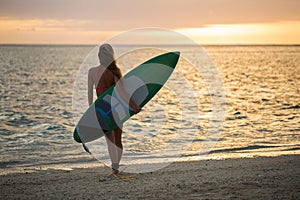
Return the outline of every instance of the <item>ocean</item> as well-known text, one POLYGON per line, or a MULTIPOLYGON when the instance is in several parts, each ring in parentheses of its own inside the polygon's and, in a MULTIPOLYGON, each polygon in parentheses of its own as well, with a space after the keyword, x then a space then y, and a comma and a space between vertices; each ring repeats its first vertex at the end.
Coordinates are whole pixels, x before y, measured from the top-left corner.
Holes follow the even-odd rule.
MULTIPOLYGON (((300 153, 300 46, 294 45, 213 45, 203 46, 203 50, 210 58, 217 71, 212 74, 198 70, 203 65, 195 53, 195 46, 173 46, 172 49, 180 49, 189 59, 182 57, 175 72, 166 85, 142 111, 124 124, 123 142, 124 148, 123 164, 136 163, 140 164, 155 163, 165 163, 189 160, 239 158, 259 156, 275 156, 300 153), (214 119, 214 111, 219 108, 212 104, 214 97, 222 95, 212 92, 210 81, 215 80, 215 76, 219 76, 221 83, 215 85, 224 89, 224 99, 218 104, 224 108, 224 116, 214 119), (211 126, 216 126, 217 133, 210 131, 211 126)), ((109 162, 106 151, 106 146, 98 144, 92 152, 99 161, 85 152, 80 144, 75 142, 72 137, 75 124, 87 107, 86 86, 86 72, 88 68, 96 65, 95 46, 83 45, 0 45, 0 90, 1 94, 0 131, 0 174, 19 169, 34 169, 55 168, 70 169, 76 167, 87 167, 109 162), (106 154, 102 157, 97 154, 106 154)), ((163 51, 161 49, 139 48, 121 56, 118 62, 124 73, 138 64, 163 51)), ((126 46, 118 46, 118 50, 126 49, 126 46)))

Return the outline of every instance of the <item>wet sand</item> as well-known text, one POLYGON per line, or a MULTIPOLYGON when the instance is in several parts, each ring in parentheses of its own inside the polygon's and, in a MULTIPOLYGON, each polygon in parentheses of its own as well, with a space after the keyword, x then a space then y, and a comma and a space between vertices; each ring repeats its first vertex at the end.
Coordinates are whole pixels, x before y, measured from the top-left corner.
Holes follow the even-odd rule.
POLYGON ((0 199, 300 199, 300 155, 291 155, 287 156, 246 158, 239 159, 211 160, 175 163, 161 170, 150 173, 138 174, 124 174, 119 178, 105 178, 110 169, 103 167, 68 170, 44 170, 32 172, 26 172, 2 175, 0 181, 0 199))

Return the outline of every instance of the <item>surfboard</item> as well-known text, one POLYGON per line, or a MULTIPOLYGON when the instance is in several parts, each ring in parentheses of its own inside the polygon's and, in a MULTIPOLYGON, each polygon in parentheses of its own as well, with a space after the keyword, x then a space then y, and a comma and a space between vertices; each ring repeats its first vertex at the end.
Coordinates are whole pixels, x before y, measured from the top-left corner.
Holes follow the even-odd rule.
POLYGON ((131 117, 135 113, 129 106, 128 100, 123 97, 124 92, 137 104, 142 108, 145 104, 149 102, 153 97, 163 86, 171 75, 177 64, 181 52, 169 52, 157 56, 143 63, 136 67, 121 78, 118 83, 112 86, 101 95, 95 101, 87 110, 83 115, 77 124, 74 130, 73 135, 74 140, 79 143, 84 143, 93 141, 103 136, 108 134, 113 130, 122 124, 131 117))

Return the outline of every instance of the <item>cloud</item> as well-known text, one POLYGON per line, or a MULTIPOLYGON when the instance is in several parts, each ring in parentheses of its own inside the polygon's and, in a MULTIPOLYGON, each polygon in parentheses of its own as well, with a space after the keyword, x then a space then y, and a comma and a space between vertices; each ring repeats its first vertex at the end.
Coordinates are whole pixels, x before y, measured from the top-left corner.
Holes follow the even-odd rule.
POLYGON ((67 20, 45 19, 16 19, 5 17, 0 17, 0 31, 16 31, 14 30, 21 31, 55 31, 59 30, 80 31, 84 31, 88 30, 84 27, 88 27, 90 26, 90 22, 86 20, 67 20))
POLYGON ((296 0, 195 0, 178 1, 174 0, 153 0, 149 1, 131 0, 112 0, 108 1, 100 0, 37 0, 0 0, 0 16, 18 19, 41 19, 62 21, 71 20, 86 21, 81 24, 82 28, 90 30, 126 30, 139 27, 162 27, 169 28, 192 27, 198 27, 210 24, 230 24, 253 23, 264 23, 282 21, 300 20, 300 15, 298 10, 300 6, 300 1, 296 0))

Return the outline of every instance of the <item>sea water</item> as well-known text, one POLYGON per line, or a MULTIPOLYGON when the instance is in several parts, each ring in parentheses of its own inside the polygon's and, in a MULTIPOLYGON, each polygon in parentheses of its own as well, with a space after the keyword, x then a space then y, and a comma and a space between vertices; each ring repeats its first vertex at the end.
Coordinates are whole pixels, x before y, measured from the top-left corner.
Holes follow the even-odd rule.
MULTIPOLYGON (((203 74, 197 74, 192 65, 193 61, 181 59, 173 77, 167 84, 143 110, 143 111, 124 124, 123 142, 124 148, 124 161, 127 155, 134 157, 135 162, 141 163, 154 162, 163 162, 177 157, 181 160, 197 160, 202 158, 215 159, 261 156, 274 156, 286 154, 300 154, 300 148, 300 46, 290 46, 204 46, 204 50, 210 57, 217 69, 225 92, 225 118, 218 136, 213 138, 214 144, 208 149, 204 149, 203 145, 211 139, 208 128, 212 122, 213 109, 211 103, 213 94, 209 91, 203 74), (179 93, 185 97, 182 102, 179 93), (188 82, 180 82, 181 79, 188 82)), ((60 166, 69 167, 98 164, 95 159, 85 152, 79 143, 75 142, 72 137, 73 130, 78 118, 74 112, 74 88, 80 67, 94 46, 74 45, 1 45, 0 50, 0 71, 1 75, 0 84, 1 99, 0 116, 0 167, 1 173, 16 168, 34 168, 42 166, 60 166)), ((128 66, 133 66, 148 59, 157 52, 151 52, 135 51, 118 63, 125 73, 128 66)), ((177 48, 193 56, 194 50, 192 46, 181 46, 177 48)), ((82 96, 82 100, 87 104, 86 93, 75 95, 82 96)), ((82 105, 82 110, 86 109, 86 105, 82 105)), ((86 79, 83 73, 81 78, 86 79)))

